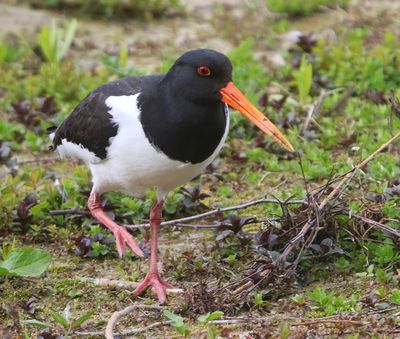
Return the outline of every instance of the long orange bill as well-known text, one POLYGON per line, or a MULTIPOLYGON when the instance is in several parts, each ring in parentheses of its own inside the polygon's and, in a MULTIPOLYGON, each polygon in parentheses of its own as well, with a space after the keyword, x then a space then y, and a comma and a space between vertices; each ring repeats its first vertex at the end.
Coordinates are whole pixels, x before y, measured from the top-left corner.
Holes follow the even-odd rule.
POLYGON ((222 96, 222 101, 241 113, 265 133, 274 139, 278 143, 290 152, 294 152, 294 148, 287 139, 271 121, 266 117, 253 105, 249 101, 232 82, 229 82, 226 87, 222 88, 220 92, 222 96))

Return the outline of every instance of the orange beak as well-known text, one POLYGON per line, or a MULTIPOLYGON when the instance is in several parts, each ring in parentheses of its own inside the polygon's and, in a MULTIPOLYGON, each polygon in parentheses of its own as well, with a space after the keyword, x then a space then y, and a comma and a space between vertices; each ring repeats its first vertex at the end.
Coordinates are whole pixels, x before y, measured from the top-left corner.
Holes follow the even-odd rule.
POLYGON ((222 97, 222 101, 234 109, 240 112, 254 124, 278 143, 287 150, 294 153, 294 148, 287 139, 271 121, 266 117, 253 105, 249 101, 231 81, 226 86, 220 90, 222 97))

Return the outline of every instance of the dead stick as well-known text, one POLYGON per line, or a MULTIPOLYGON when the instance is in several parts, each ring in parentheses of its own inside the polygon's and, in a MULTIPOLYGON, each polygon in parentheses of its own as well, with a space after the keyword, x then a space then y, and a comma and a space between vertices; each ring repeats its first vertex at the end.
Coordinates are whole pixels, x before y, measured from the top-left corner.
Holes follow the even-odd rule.
POLYGON ((302 131, 303 132, 305 132, 308 128, 308 126, 312 118, 316 116, 320 112, 321 108, 326 96, 332 91, 327 92, 323 89, 322 89, 316 103, 313 105, 311 107, 306 118, 302 131))
MULTIPOLYGON (((167 221, 161 223, 160 226, 174 226, 180 223, 185 223, 196 220, 202 219, 220 213, 235 210, 244 209, 259 204, 270 203, 278 204, 282 203, 275 199, 260 199, 258 200, 252 201, 224 208, 219 208, 203 213, 188 217, 167 221)), ((135 229, 143 227, 150 227, 150 224, 146 223, 141 224, 133 225, 125 225, 126 228, 131 229, 135 229)), ((303 200, 290 200, 285 203, 290 204, 304 204, 307 203, 303 200)))
POLYGON ((61 158, 57 157, 48 157, 46 158, 39 158, 26 160, 18 161, 17 164, 18 165, 32 164, 41 163, 45 164, 57 162, 61 162, 61 158))
MULTIPOLYGON (((117 280, 105 278, 96 278, 80 277, 77 279, 83 282, 88 282, 101 287, 110 287, 124 289, 134 289, 140 285, 138 284, 140 283, 121 280, 117 280)), ((183 291, 182 289, 174 288, 167 288, 166 290, 167 294, 180 293, 184 292, 183 291)))
MULTIPOLYGON (((368 218, 357 214, 353 214, 352 212, 351 216, 364 222, 375 228, 377 228, 390 234, 394 236, 399 239, 400 239, 400 232, 395 229, 381 223, 368 218)), ((349 215, 349 213, 345 213, 348 215, 349 215)))
MULTIPOLYGON (((238 205, 231 206, 224 208, 218 208, 207 212, 192 216, 168 221, 165 221, 160 224, 160 226, 166 226, 197 227, 195 224, 194 226, 188 225, 183 225, 187 222, 202 219, 213 215, 220 212, 225 212, 235 210, 244 209, 256 205, 266 203, 270 203, 279 204, 280 202, 274 199, 260 199, 253 201, 248 202, 238 205)), ((91 215, 89 211, 84 209, 78 208, 71 208, 69 209, 57 210, 53 210, 49 211, 49 215, 86 215, 90 216, 91 215)), ((143 224, 129 225, 124 225, 126 228, 131 229, 146 228, 150 227, 150 223, 141 223, 143 224)), ((306 204, 307 202, 303 200, 291 200, 284 203, 288 204, 306 204)), ((208 228, 212 228, 216 227, 213 225, 209 225, 208 228)), ((201 228, 207 228, 202 226, 201 228)))
POLYGON ((49 213, 51 215, 68 215, 70 214, 75 215, 79 215, 90 216, 91 215, 89 211, 84 209, 78 208, 69 208, 71 209, 55 210, 50 210, 49 213))
MULTIPOLYGON (((114 333, 114 336, 118 337, 121 336, 132 336, 130 335, 141 333, 156 327, 168 325, 173 321, 169 321, 156 322, 144 327, 132 328, 119 332, 114 333)), ((76 336, 90 337, 93 336, 103 336, 105 332, 101 331, 96 331, 94 332, 73 332, 73 335, 76 336)))
POLYGON ((114 312, 111 316, 108 322, 106 327, 105 334, 106 339, 114 339, 114 337, 113 330, 118 319, 130 313, 134 310, 138 309, 153 310, 160 310, 164 308, 160 306, 150 305, 134 304, 122 309, 124 310, 114 312))
POLYGON ((296 323, 290 324, 290 326, 303 326, 316 324, 333 323, 345 323, 354 325, 359 326, 364 326, 367 324, 361 321, 350 320, 342 319, 313 319, 309 321, 307 321, 296 323))
MULTIPOLYGON (((317 208, 316 212, 322 212, 326 205, 335 197, 340 194, 339 192, 347 181, 352 179, 357 172, 375 157, 384 149, 394 141, 400 137, 400 132, 399 132, 383 144, 375 151, 345 175, 343 177, 332 191, 321 203, 317 208)), ((306 223, 296 237, 293 238, 286 247, 285 249, 276 261, 278 265, 284 263, 288 255, 301 239, 303 239, 305 235, 308 231, 315 223, 315 218, 306 223)))

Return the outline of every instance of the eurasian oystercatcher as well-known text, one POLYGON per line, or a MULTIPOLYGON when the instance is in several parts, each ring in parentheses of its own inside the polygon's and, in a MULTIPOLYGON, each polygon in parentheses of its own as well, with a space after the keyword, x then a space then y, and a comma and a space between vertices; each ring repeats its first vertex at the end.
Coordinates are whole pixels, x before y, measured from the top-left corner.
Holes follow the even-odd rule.
POLYGON ((162 216, 163 201, 170 190, 187 182, 202 172, 215 158, 223 145, 229 129, 229 106, 239 111, 253 123, 289 151, 293 151, 293 147, 277 128, 258 110, 245 97, 232 83, 232 66, 230 61, 224 54, 208 49, 196 49, 185 53, 178 59, 166 74, 140 77, 128 77, 102 85, 96 89, 80 102, 67 119, 51 134, 53 146, 61 156, 81 159, 89 166, 93 179, 93 186, 88 202, 88 207, 93 217, 113 232, 119 255, 123 255, 127 246, 137 255, 143 258, 143 253, 127 230, 110 219, 102 209, 100 198, 101 194, 110 191, 124 192, 136 197, 141 197, 149 187, 157 187, 157 199, 150 211, 151 236, 151 254, 150 269, 145 278, 134 291, 135 296, 141 294, 147 287, 152 286, 162 304, 166 299, 166 288, 173 287, 161 279, 157 267, 157 235, 162 216))

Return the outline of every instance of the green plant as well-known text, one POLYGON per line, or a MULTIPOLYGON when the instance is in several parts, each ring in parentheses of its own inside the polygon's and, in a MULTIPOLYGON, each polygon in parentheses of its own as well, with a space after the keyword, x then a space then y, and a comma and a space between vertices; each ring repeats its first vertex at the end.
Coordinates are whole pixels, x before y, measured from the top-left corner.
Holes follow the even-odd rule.
POLYGON ((224 313, 221 311, 215 311, 211 313, 210 312, 204 315, 199 316, 198 319, 199 322, 207 325, 207 339, 215 339, 217 336, 217 330, 214 324, 209 323, 214 320, 218 319, 222 317, 224 313))
POLYGON ((103 64, 110 73, 116 75, 117 77, 121 77, 134 76, 143 75, 143 73, 138 69, 134 67, 128 67, 128 47, 125 43, 121 43, 119 52, 118 56, 111 56, 107 54, 104 54, 100 57, 103 64))
POLYGON ((282 322, 280 325, 280 338, 283 339, 288 339, 290 336, 291 332, 289 324, 286 322, 282 322))
POLYGON ((63 30, 57 27, 54 21, 50 27, 46 26, 42 27, 38 35, 37 39, 40 49, 47 61, 53 63, 57 63, 61 61, 65 56, 69 49, 72 43, 78 24, 77 20, 73 19, 63 30))
POLYGON ((335 7, 337 6, 346 7, 349 1, 347 0, 291 0, 266 0, 267 5, 271 11, 280 13, 284 13, 292 17, 305 16, 312 14, 321 10, 322 6, 335 7))
MULTIPOLYGON (((71 303, 68 303, 65 308, 62 312, 51 312, 50 315, 54 322, 62 328, 66 337, 68 337, 71 333, 73 331, 79 328, 84 322, 88 320, 93 316, 94 312, 93 310, 86 312, 81 316, 75 319, 71 319, 71 303)), ((51 327, 55 327, 47 322, 42 322, 35 320, 27 320, 23 323, 28 326, 51 327)))
POLYGON ((4 63, 5 62, 12 62, 16 60, 21 53, 22 52, 18 49, 6 43, 2 42, 0 42, 0 65, 4 63))
POLYGON ((391 294, 390 301, 398 305, 400 305, 400 290, 396 289, 393 289, 391 292, 391 294))
POLYGON ((297 305, 302 306, 306 303, 306 297, 303 295, 297 294, 291 298, 297 305))
POLYGON ((51 262, 51 255, 45 250, 26 247, 17 248, 13 246, 10 248, 3 244, 3 248, 2 253, 3 261, 0 261, 0 276, 36 277, 39 276, 47 269, 51 262))
POLYGON ((47 0, 21 0, 21 1, 35 5, 35 7, 57 9, 64 11, 75 13, 76 12, 91 16, 98 16, 107 18, 124 17, 130 17, 134 16, 140 18, 151 19, 163 16, 171 9, 177 10, 181 10, 182 6, 179 0, 127 0, 123 1, 119 0, 47 0))
POLYGON ((367 244, 373 262, 380 267, 384 267, 395 264, 400 262, 400 256, 393 245, 387 244, 377 244, 371 242, 367 244))
POLYGON ((300 66, 298 70, 293 71, 293 76, 295 80, 299 96, 300 101, 303 105, 307 102, 311 88, 313 76, 313 69, 312 64, 308 63, 307 56, 303 53, 300 66))
POLYGON ((258 307, 263 307, 269 304, 269 302, 265 300, 264 301, 264 296, 262 292, 256 292, 253 294, 254 298, 254 305, 258 307))
POLYGON ((166 317, 171 320, 171 326, 177 330, 180 334, 186 337, 188 337, 190 333, 186 326, 185 326, 183 317, 180 316, 174 313, 169 310, 164 310, 164 312, 163 312, 166 317))
POLYGON ((316 306, 320 308, 324 315, 329 316, 334 314, 340 311, 348 311, 352 310, 356 308, 358 299, 356 295, 352 295, 348 300, 344 295, 340 294, 336 295, 332 292, 327 293, 325 289, 318 287, 308 293, 309 298, 316 303, 316 306))

